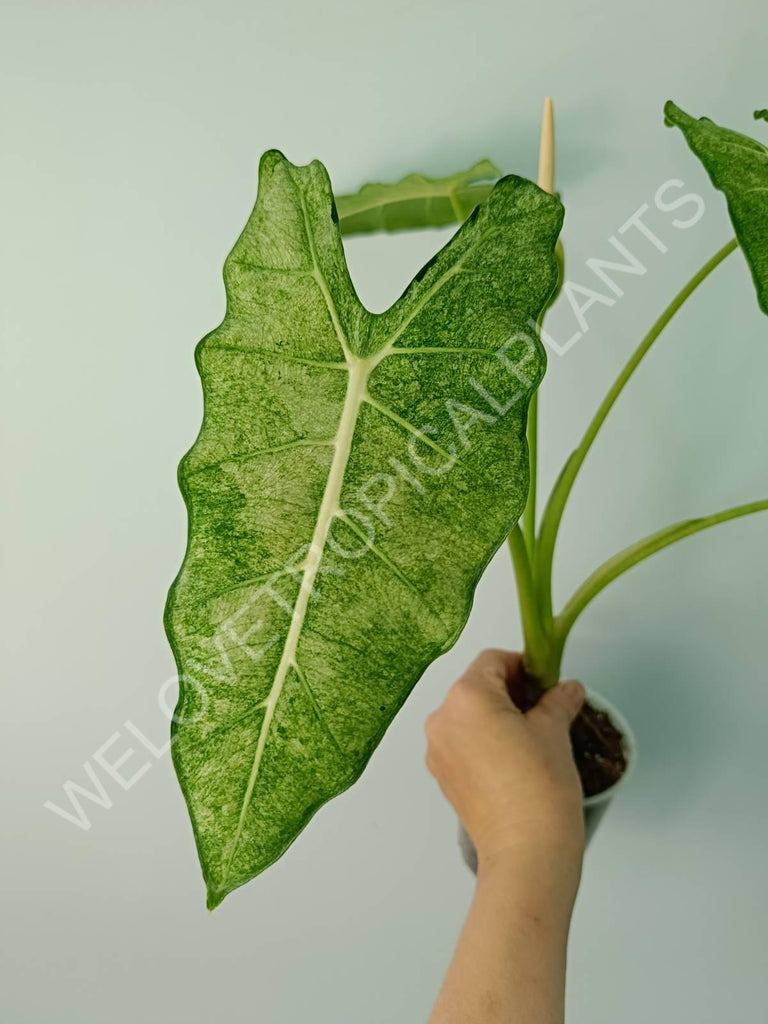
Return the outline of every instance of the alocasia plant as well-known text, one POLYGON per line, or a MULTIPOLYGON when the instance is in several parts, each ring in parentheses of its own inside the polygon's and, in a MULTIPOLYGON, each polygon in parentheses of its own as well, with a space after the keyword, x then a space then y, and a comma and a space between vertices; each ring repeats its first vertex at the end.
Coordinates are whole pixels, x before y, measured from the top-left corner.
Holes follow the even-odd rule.
MULTIPOLYGON (((200 435, 180 465, 179 480, 189 510, 189 547, 165 609, 167 629, 179 668, 180 694, 173 734, 173 757, 192 820, 211 907, 278 858, 321 805, 356 780, 390 722, 428 664, 453 644, 465 623, 480 574, 521 515, 528 491, 526 416, 529 399, 544 371, 543 351, 532 329, 557 282, 554 248, 564 215, 559 201, 518 176, 499 180, 446 246, 425 266, 390 310, 375 316, 362 306, 347 273, 336 206, 325 170, 319 162, 297 168, 274 150, 261 159, 256 207, 224 267, 227 307, 225 321, 199 344, 196 355, 206 406, 200 435)), ((460 186, 471 187, 476 168, 460 186)))
POLYGON ((201 433, 180 467, 180 483, 190 512, 187 555, 169 596, 165 620, 180 672, 180 698, 173 733, 174 761, 190 810, 211 906, 278 858, 320 805, 355 781, 388 725, 428 663, 453 643, 465 623, 476 582, 507 533, 518 587, 527 670, 542 688, 557 682, 566 641, 580 613, 613 580, 653 553, 710 526, 768 508, 765 499, 667 527, 620 552, 593 572, 558 612, 553 609, 552 568, 560 522, 576 478, 608 414, 639 365, 684 302, 740 244, 752 272, 760 305, 768 313, 768 150, 759 142, 688 115, 670 102, 665 110, 726 196, 737 236, 706 261, 653 324, 609 390, 556 483, 540 518, 536 504, 537 387, 545 364, 534 329, 555 296, 562 208, 553 194, 551 145, 542 190, 515 176, 489 182, 498 172, 488 160, 442 180, 410 175, 394 185, 366 185, 356 195, 333 198, 323 166, 295 167, 275 151, 263 157, 256 208, 224 267, 228 311, 221 326, 201 342, 196 355, 206 399, 201 433), (340 234, 443 226, 451 222, 462 227, 387 312, 374 316, 361 305, 347 274, 340 234))

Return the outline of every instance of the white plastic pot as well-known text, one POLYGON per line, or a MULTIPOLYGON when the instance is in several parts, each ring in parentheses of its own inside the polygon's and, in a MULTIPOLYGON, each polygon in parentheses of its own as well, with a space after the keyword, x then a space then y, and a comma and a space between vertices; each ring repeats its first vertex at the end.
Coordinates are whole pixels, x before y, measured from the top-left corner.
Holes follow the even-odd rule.
MULTIPOLYGON (((583 804, 585 827, 585 839, 588 844, 616 793, 634 769, 637 758, 637 750, 634 735, 629 725, 623 716, 607 699, 589 690, 586 697, 596 709, 607 713, 623 737, 626 762, 626 768, 621 778, 612 786, 603 792, 584 799, 583 804)), ((463 859, 473 873, 477 873, 477 856, 475 848, 468 834, 460 823, 459 828, 459 844, 463 859)))

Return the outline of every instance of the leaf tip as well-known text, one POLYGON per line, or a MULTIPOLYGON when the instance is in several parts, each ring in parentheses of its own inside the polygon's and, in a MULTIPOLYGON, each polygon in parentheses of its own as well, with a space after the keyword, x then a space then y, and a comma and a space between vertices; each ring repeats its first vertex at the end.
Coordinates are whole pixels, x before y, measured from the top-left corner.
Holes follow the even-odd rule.
POLYGON ((684 120, 689 118, 672 100, 666 100, 664 107, 664 117, 665 125, 669 127, 676 126, 680 126, 684 120))
POLYGON ((264 152, 261 157, 259 163, 259 175, 270 172, 280 165, 290 163, 284 155, 279 149, 271 149, 264 152))
POLYGON ((221 905, 227 894, 225 891, 215 889, 211 887, 207 887, 206 906, 209 912, 213 912, 217 907, 221 905))
POLYGON ((490 158, 483 158, 476 163, 467 173, 467 177, 468 181, 493 180, 502 176, 502 172, 490 158))
POLYGON ((763 109, 758 109, 753 112, 753 116, 755 120, 763 120, 768 122, 768 108, 763 109))

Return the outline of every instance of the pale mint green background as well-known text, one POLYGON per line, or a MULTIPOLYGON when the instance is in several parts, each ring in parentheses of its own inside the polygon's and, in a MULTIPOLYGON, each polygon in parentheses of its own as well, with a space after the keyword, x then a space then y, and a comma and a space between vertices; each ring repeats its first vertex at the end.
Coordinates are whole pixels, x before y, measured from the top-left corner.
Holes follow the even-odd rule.
MULTIPOLYGON (((707 197, 705 218, 686 232, 652 209, 647 221, 670 247, 663 257, 634 234, 631 246, 649 267, 613 308, 594 307, 589 334, 564 359, 553 359, 544 397, 545 480, 549 481, 641 330, 704 259, 730 236, 725 211, 677 136, 661 126, 665 98, 758 134, 750 111, 768 104, 764 2, 658 2, 342 2, 4 2, 0 16, 1 146, 0 235, 3 349, 5 629, 2 818, 3 1020, 12 1024, 251 1021, 267 1024, 415 1024, 426 1019, 472 889, 455 849, 455 821, 423 768, 422 722, 462 666, 483 646, 519 644, 509 564, 502 551, 481 584, 471 622, 456 649, 428 672, 357 787, 324 810, 282 862, 208 916, 186 813, 166 756, 126 793, 111 782, 112 810, 89 807, 93 828, 83 833, 42 808, 67 778, 84 780, 83 762, 129 718, 157 743, 164 729, 155 693, 174 668, 160 625, 165 590, 183 555, 185 516, 173 477, 178 458, 194 438, 202 410, 192 347, 222 314, 221 264, 253 202, 258 154, 277 145, 295 162, 322 157, 340 189, 414 170, 444 174, 488 154, 506 169, 533 175, 540 103, 547 92, 557 100, 559 181, 567 208, 565 238, 571 279, 589 283, 585 259, 610 255, 606 240, 668 178, 680 178, 707 197)), ((642 759, 639 771, 605 821, 590 854, 572 939, 569 1024, 754 1021, 764 1019, 768 904, 766 885, 766 560, 768 517, 731 524, 648 563, 601 598, 582 620, 567 656, 566 669, 619 703, 636 728, 642 759)), ((594 451, 569 509, 557 565, 561 597, 603 556, 674 519, 766 495, 768 323, 755 306, 746 269, 735 254, 661 341, 594 451)), ((446 235, 356 241, 348 252, 363 298, 376 308, 388 303, 446 235)), ((554 335, 569 334, 573 317, 561 302, 550 323, 554 335)))

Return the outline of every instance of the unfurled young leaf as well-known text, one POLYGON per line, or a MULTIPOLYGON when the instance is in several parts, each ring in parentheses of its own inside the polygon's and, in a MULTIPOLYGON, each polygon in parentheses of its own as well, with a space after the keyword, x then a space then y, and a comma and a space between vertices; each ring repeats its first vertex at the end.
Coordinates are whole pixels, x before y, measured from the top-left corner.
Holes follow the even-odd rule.
POLYGON ((715 186, 725 194, 736 236, 750 267, 757 292, 760 308, 768 315, 768 149, 761 143, 734 131, 720 127, 707 118, 694 119, 669 100, 664 111, 667 122, 680 128, 693 152, 699 157, 715 186))
POLYGON ((205 402, 202 429, 178 472, 189 515, 188 550, 166 606, 166 626, 179 668, 180 694, 173 734, 173 759, 191 815, 211 908, 279 857, 322 804, 356 780, 394 716, 429 663, 453 644, 464 626, 480 574, 523 510, 527 489, 526 409, 544 368, 543 349, 531 330, 556 282, 555 244, 563 217, 560 202, 521 178, 506 177, 388 311, 376 316, 362 307, 348 275, 330 183, 320 162, 297 168, 274 150, 262 157, 256 207, 225 265, 227 316, 196 349, 205 402))
POLYGON ((442 227, 463 222, 473 209, 488 197, 495 181, 502 174, 490 160, 481 160, 468 170, 442 178, 431 178, 418 174, 411 174, 394 184, 367 183, 355 194, 335 197, 343 235, 348 235, 381 231, 394 231, 432 227, 442 227))

